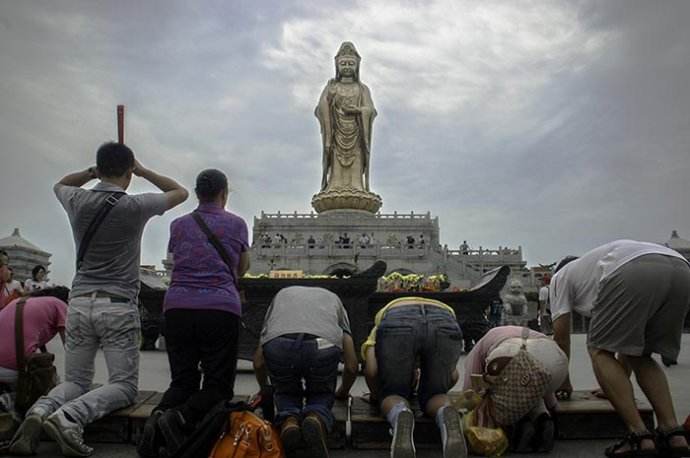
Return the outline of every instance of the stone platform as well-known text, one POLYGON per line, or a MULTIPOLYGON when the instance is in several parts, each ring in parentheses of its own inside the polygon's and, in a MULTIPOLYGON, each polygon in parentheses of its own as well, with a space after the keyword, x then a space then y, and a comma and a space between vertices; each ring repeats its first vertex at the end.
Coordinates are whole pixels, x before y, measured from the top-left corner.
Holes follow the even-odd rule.
MULTIPOLYGON (((594 439, 619 438, 625 434, 625 429, 608 401, 597 398, 587 391, 575 391, 570 401, 561 402, 556 412, 556 424, 559 439, 594 439)), ((334 449, 352 448, 359 449, 386 449, 390 446, 389 424, 378 414, 378 408, 373 406, 362 397, 352 397, 349 402, 337 400, 333 410, 336 420, 335 428, 329 439, 329 448, 334 449)), ((134 404, 92 424, 85 431, 86 443, 136 443, 141 436, 144 423, 160 400, 163 393, 151 391, 141 391, 134 404)), ((434 420, 422 416, 416 408, 418 414, 415 430, 415 443, 420 449, 438 447, 440 439, 434 420)), ((652 429, 654 421, 651 409, 646 403, 638 401, 639 408, 645 422, 652 429)), ((232 401, 247 401, 249 396, 237 395, 232 401)), ((451 398, 460 396, 460 392, 451 392, 451 398)))

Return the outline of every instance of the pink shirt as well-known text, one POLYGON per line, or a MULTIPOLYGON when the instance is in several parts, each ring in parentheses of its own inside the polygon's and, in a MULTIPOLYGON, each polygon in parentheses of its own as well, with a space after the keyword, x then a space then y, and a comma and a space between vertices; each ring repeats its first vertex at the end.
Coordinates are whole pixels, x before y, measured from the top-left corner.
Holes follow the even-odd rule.
MULTIPOLYGON (((472 388, 471 377, 472 374, 483 374, 486 369, 486 360, 491 351, 502 342, 511 338, 521 338, 523 327, 519 326, 502 326, 500 327, 492 328, 475 346, 470 352, 464 362, 464 370, 463 391, 472 388)), ((556 399, 554 393, 550 392, 543 398, 550 409, 556 405, 556 399)), ((536 331, 530 330, 529 338, 542 338, 547 336, 536 331)))
MULTIPOLYGON (((25 355, 33 354, 38 348, 48 343, 57 334, 60 329, 64 329, 67 310, 67 304, 54 297, 46 296, 44 297, 32 297, 27 299, 24 309, 24 343, 25 355)), ((15 333, 15 313, 18 300, 14 300, 0 311, 0 367, 16 370, 15 333)))

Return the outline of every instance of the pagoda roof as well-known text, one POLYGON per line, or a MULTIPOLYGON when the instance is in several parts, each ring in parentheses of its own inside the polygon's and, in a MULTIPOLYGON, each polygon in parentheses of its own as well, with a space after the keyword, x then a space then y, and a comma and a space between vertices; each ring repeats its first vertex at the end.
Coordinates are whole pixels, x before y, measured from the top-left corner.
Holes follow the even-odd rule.
POLYGON ((49 255, 51 254, 47 252, 38 247, 21 236, 19 228, 15 228, 11 236, 0 239, 0 248, 23 248, 29 250, 35 251, 44 254, 49 255))

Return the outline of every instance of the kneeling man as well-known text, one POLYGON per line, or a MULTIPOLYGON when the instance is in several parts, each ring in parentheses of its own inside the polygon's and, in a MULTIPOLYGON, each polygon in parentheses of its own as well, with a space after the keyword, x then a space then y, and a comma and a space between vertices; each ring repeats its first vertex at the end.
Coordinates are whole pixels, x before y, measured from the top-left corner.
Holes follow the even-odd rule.
POLYGON ((312 457, 327 458, 326 433, 332 430, 334 422, 332 410, 335 398, 347 398, 351 387, 356 379, 358 364, 347 313, 337 295, 325 289, 316 287, 291 286, 280 290, 273 300, 266 314, 259 347, 254 358, 254 367, 258 383, 263 388, 267 385, 269 376, 273 386, 278 414, 276 419, 281 429, 281 439, 287 451, 293 451, 303 439, 312 457), (342 358, 344 362, 342 385, 336 390, 338 366, 342 358))
MULTIPOLYGON (((618 240, 596 248, 579 258, 566 258, 559 264, 551 281, 550 304, 553 318, 554 338, 568 356, 570 355, 570 329, 572 311, 591 318, 587 343, 595 375, 604 392, 631 432, 621 443, 607 449, 606 456, 643 456, 658 452, 675 456, 690 456, 683 430, 679 428, 667 380, 663 371, 651 356, 655 352, 668 359, 676 360, 680 347, 681 332, 690 301, 690 267, 685 259, 675 251, 657 244, 627 240, 618 240), (656 436, 648 431, 635 405, 632 386, 624 365, 628 365, 635 374, 639 385, 653 407, 659 427, 656 436), (663 450, 655 450, 656 445, 663 450)), ((559 397, 567 398, 573 390, 570 381, 566 380, 559 393, 559 397)))

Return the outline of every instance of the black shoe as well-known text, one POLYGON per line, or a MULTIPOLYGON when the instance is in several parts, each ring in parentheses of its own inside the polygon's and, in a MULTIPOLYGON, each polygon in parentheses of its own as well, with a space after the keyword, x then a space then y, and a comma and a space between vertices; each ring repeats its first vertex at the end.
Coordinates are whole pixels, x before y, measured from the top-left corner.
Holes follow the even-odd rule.
POLYGON ((302 423, 302 435, 309 451, 309 455, 313 458, 328 458, 329 456, 328 449, 325 441, 326 439, 326 433, 322 421, 315 415, 310 414, 306 416, 302 423))
POLYGON ((553 418, 548 413, 542 413, 535 421, 535 432, 532 444, 533 451, 538 452, 550 452, 553 450, 555 441, 555 426, 553 418))
POLYGON ((676 365, 678 364, 677 360, 669 359, 671 358, 662 357, 662 361, 665 366, 668 367, 673 366, 671 365, 676 365))
POLYGON ((286 452, 292 452, 301 446, 302 439, 302 433, 297 417, 291 416, 285 419, 282 424, 280 430, 280 438, 286 452))
POLYGON ((142 436, 137 446, 137 453, 142 458, 154 458, 158 456, 158 450, 162 441, 161 433, 157 423, 163 412, 159 410, 153 412, 144 425, 142 436))
POLYGON ((174 409, 169 409, 160 415, 157 421, 157 425, 161 432, 165 443, 165 448, 168 455, 173 455, 180 449, 184 442, 186 437, 185 422, 184 418, 178 410, 174 409))
POLYGON ((525 453, 532 452, 532 444, 535 434, 535 429, 533 423, 527 418, 523 418, 514 425, 513 433, 510 441, 511 450, 516 453, 525 453))

